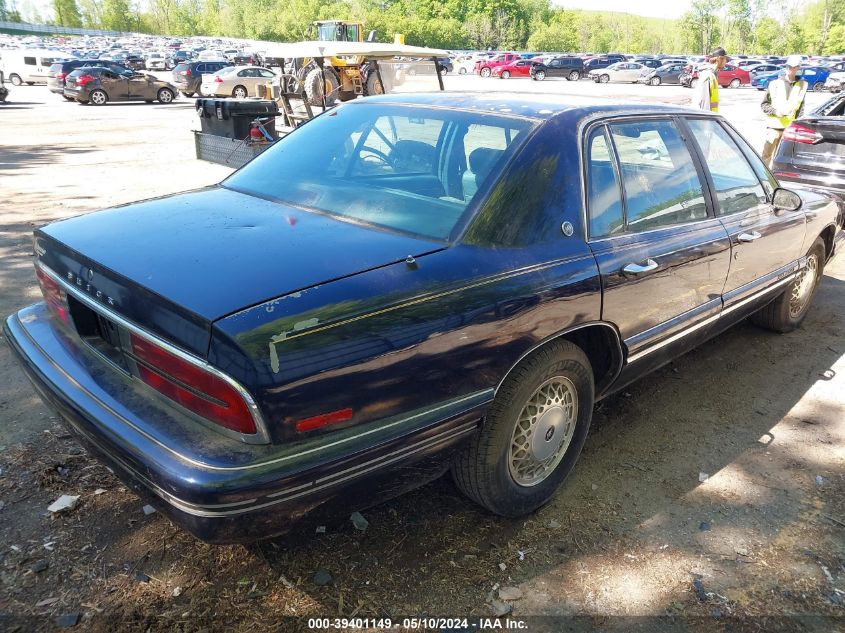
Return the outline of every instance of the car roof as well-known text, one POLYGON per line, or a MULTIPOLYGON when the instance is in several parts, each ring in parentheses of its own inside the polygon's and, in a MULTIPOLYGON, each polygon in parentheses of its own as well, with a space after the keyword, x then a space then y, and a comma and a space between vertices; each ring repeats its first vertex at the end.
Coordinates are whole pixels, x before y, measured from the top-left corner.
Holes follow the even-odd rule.
POLYGON ((510 92, 497 93, 457 92, 442 92, 404 93, 372 96, 365 99, 349 101, 347 105, 382 103, 409 106, 433 107, 508 115, 547 120, 564 113, 571 113, 578 119, 589 115, 612 114, 689 113, 689 108, 660 104, 623 102, 618 100, 600 97, 545 94, 541 93, 527 94, 518 94, 510 92))

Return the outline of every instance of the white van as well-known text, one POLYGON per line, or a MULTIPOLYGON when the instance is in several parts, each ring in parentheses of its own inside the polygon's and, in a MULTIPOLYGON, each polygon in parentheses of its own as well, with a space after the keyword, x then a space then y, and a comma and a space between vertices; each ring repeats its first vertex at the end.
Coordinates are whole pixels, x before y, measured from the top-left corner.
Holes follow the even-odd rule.
POLYGON ((31 85, 35 83, 46 83, 49 75, 50 66, 57 61, 68 59, 74 56, 59 51, 43 49, 5 49, 0 52, 0 66, 4 71, 6 77, 13 85, 18 86, 24 83, 31 85))

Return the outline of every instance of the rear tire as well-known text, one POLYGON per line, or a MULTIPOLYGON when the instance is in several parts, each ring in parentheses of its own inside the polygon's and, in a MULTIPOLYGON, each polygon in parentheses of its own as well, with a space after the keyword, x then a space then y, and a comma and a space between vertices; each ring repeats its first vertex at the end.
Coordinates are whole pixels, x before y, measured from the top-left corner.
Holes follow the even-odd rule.
POLYGON ((89 102, 94 105, 100 106, 105 105, 108 101, 108 97, 106 93, 102 90, 93 90, 89 95, 89 102))
POLYGON ((567 77, 568 81, 578 81, 580 78, 580 73, 577 71, 571 71, 567 77))
POLYGON ((248 95, 248 91, 245 86, 239 85, 233 89, 232 93, 232 97, 240 99, 245 99, 248 95))
POLYGON ((158 101, 162 104, 167 104, 172 103, 175 98, 175 94, 170 89, 166 88, 161 88, 157 94, 158 101))
POLYGON ((824 82, 820 81, 813 83, 812 89, 813 91, 818 92, 823 91, 824 89, 824 82))
POLYGON ((730 82, 728 87, 734 89, 739 88, 741 84, 741 80, 737 78, 733 78, 730 82))
POLYGON ((659 86, 661 83, 661 78, 659 77, 653 77, 649 82, 651 86, 659 86))
POLYGON ((507 79, 510 78, 510 72, 508 71, 502 71, 501 75, 499 76, 503 79, 507 79))
POLYGON ((758 326, 780 333, 788 332, 797 328, 805 318, 823 273, 826 251, 824 242, 821 238, 817 238, 807 254, 807 264, 799 273, 795 280, 786 286, 785 290, 770 303, 750 316, 750 320, 758 326))
POLYGON ((540 70, 535 73, 533 78, 538 81, 544 81, 546 77, 546 75, 545 71, 541 70, 540 70))
POLYGON ((504 516, 514 517, 528 514, 548 502, 576 463, 588 431, 593 409, 594 391, 592 369, 583 351, 569 341, 558 340, 539 350, 521 362, 508 376, 499 389, 489 409, 482 427, 466 449, 457 455, 452 467, 453 479, 464 494, 492 512, 504 516))
POLYGON ((461 68, 457 71, 459 75, 463 75, 467 74, 467 70, 465 68, 461 68))
POLYGON ((337 98, 337 94, 339 87, 339 79, 333 68, 329 67, 325 67, 322 73, 319 67, 314 67, 305 75, 304 85, 307 98, 310 105, 315 106, 321 106, 323 103, 323 96, 325 91, 325 100, 327 105, 333 105, 337 98), (323 74, 325 74, 325 84, 324 86, 323 74))
POLYGON ((492 71, 489 67, 485 67, 480 70, 480 76, 485 78, 490 77, 492 71))

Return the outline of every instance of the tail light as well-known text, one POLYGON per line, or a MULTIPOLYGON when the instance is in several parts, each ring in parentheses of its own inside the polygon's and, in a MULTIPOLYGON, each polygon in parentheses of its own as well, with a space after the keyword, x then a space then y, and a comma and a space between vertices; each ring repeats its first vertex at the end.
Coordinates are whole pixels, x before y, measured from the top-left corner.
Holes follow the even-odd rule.
POLYGON ((187 69, 181 72, 185 76, 190 76, 191 74, 191 73, 190 69, 187 69))
POLYGON ((783 140, 791 141, 804 144, 814 144, 820 142, 824 137, 815 130, 809 127, 793 122, 784 131, 783 136, 783 140))
POLYGON ((221 76, 215 75, 214 81, 217 83, 221 83, 224 81, 221 76))
POLYGON ((239 391, 228 382, 216 375, 167 351, 161 347, 132 333, 130 336, 132 355, 137 362, 139 377, 148 385, 160 393, 205 419, 242 434, 255 434, 257 430, 250 408, 239 391))
POLYGON ((61 81, 63 81, 66 77, 68 73, 60 72, 62 73, 57 73, 55 76, 55 78, 61 81))
POLYGON ((92 82, 96 79, 90 75, 82 75, 76 78, 76 83, 80 86, 84 86, 91 82, 92 82))
POLYGON ((36 274, 46 305, 51 312, 64 323, 69 323, 69 317, 67 300, 67 296, 65 292, 57 282, 39 267, 36 265, 36 274))

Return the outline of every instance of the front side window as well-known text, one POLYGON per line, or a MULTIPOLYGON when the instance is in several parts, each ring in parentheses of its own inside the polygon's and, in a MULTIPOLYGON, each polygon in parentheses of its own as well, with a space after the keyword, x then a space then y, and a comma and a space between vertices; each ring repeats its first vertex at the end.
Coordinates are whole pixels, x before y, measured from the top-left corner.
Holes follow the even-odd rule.
POLYGON ((447 240, 471 202, 501 170, 523 141, 535 123, 530 120, 482 113, 372 104, 350 104, 320 116, 281 140, 226 180, 222 185, 236 190, 389 228, 447 240))
POLYGON ((704 157, 716 190, 720 214, 725 215, 749 210, 767 201, 767 195, 755 173, 742 153, 728 133, 717 120, 691 119, 688 123, 704 157))
POLYGON ((616 148, 624 189, 627 212, 626 230, 632 232, 647 230, 704 219, 707 215, 704 192, 691 156, 674 122, 667 120, 643 120, 611 124, 609 128, 616 148))

